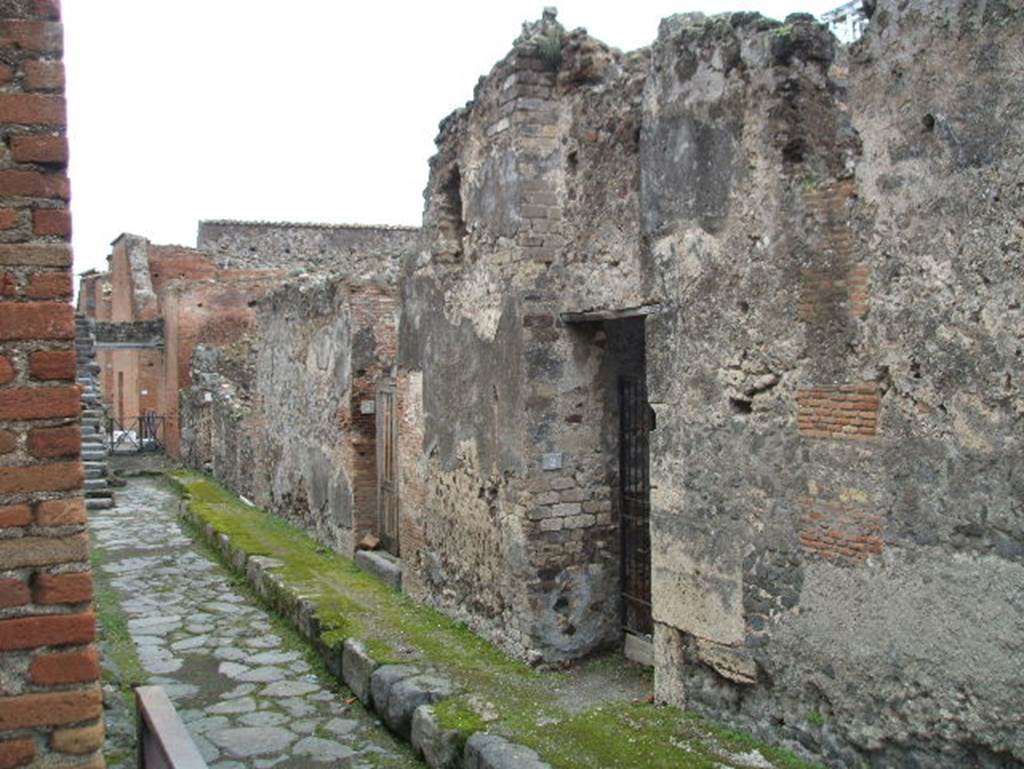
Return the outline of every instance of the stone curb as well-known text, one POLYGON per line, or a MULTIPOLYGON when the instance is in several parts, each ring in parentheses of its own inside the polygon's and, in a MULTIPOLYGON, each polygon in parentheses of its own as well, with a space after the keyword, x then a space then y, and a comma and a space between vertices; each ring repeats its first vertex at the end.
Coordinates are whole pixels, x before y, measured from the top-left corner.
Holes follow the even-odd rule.
POLYGON ((341 645, 328 645, 322 641, 322 630, 313 601, 292 591, 274 571, 284 563, 268 556, 249 555, 192 510, 187 492, 180 489, 179 511, 234 571, 243 576, 261 600, 291 623, 318 651, 332 675, 344 682, 366 708, 374 711, 394 734, 411 743, 414 750, 432 769, 552 769, 533 750, 488 733, 476 732, 462 745, 459 731, 442 729, 432 706, 457 691, 451 682, 429 670, 411 665, 381 665, 373 659, 362 642, 353 638, 346 639, 341 645))

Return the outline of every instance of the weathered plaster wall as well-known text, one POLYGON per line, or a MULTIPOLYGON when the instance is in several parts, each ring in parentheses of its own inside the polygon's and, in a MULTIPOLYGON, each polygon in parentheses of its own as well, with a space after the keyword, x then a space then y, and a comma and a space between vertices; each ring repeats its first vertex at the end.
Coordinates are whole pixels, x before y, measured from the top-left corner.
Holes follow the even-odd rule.
POLYGON ((1021 231, 1012 211, 1020 206, 1020 68, 1021 13, 1003 5, 880 3, 866 38, 849 53, 848 80, 830 67, 830 44, 801 21, 753 35, 683 18, 663 24, 645 99, 643 154, 644 226, 659 273, 677 296, 650 325, 650 384, 660 423, 654 443, 654 582, 658 697, 734 719, 755 731, 787 735, 843 766, 1015 766, 1024 761, 1019 700, 1024 669, 1020 481, 1019 317, 1021 231))
POLYGON ((256 326, 243 339, 214 353, 208 350, 194 357, 193 387, 184 395, 185 457, 191 466, 208 466, 216 477, 254 501, 299 522, 329 546, 350 555, 363 535, 377 531, 375 425, 372 405, 378 383, 391 378, 397 343, 397 308, 393 289, 383 284, 358 284, 320 277, 303 280, 278 289, 258 302, 256 326))
POLYGON ((750 14, 668 18, 651 50, 625 57, 547 20, 528 27, 514 49, 478 86, 472 103, 443 121, 426 196, 424 253, 407 263, 401 339, 403 548, 406 588, 527 659, 563 660, 617 640, 617 511, 608 424, 614 419, 607 372, 623 363, 598 312, 646 310, 647 379, 658 426, 652 441, 653 580, 658 696, 821 751, 838 766, 1020 765, 1022 608, 1020 448, 1021 136, 1021 11, 1004 3, 879 3, 867 38, 835 62, 834 40, 808 16, 778 24, 750 14), (542 470, 543 455, 560 455, 561 469, 542 470))
POLYGON ((410 268, 404 285, 401 360, 408 404, 402 422, 402 543, 406 591, 457 616, 518 655, 532 661, 569 659, 618 640, 618 557, 609 462, 606 334, 597 323, 568 329, 559 321, 559 312, 648 305, 651 283, 641 273, 638 207, 638 127, 646 52, 625 56, 578 32, 566 34, 552 17, 527 27, 511 53, 478 85, 473 103, 443 121, 426 197, 424 227, 427 250, 410 268), (557 467, 541 469, 547 454, 557 467))
POLYGON ((198 223, 197 248, 209 253, 218 266, 227 269, 302 269, 314 272, 338 274, 354 280, 395 280, 402 258, 417 250, 420 229, 408 227, 248 222, 213 220, 198 223))

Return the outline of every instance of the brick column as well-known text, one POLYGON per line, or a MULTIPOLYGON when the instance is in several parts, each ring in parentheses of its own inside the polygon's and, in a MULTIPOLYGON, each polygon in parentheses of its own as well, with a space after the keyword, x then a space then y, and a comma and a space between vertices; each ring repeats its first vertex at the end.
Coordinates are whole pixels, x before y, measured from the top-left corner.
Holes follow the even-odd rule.
POLYGON ((92 606, 93 586, 89 564, 81 461, 80 392, 75 382, 75 326, 72 312, 69 190, 63 89, 62 34, 57 0, 9 0, 0 5, 0 299, 0 672, 0 769, 23 766, 102 767, 102 702, 92 606))

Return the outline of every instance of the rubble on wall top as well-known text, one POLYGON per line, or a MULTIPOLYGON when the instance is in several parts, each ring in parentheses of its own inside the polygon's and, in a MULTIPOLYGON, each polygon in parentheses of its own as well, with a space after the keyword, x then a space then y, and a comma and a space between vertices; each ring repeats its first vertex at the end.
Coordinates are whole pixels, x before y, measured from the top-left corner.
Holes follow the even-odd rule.
POLYGON ((390 231, 418 231, 421 227, 405 225, 387 225, 342 223, 338 224, 270 221, 253 221, 222 219, 200 220, 200 225, 259 227, 276 228, 300 228, 330 230, 347 230, 356 229, 390 231))

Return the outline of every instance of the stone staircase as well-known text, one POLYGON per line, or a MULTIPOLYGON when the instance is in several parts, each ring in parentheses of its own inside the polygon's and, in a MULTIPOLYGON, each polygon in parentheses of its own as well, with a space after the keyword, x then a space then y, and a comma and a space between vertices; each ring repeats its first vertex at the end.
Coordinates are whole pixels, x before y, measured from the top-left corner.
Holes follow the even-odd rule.
POLYGON ((110 486, 105 412, 98 383, 100 368, 95 359, 95 339, 92 320, 80 315, 76 315, 77 382, 82 389, 82 459, 85 472, 84 486, 87 509, 105 509, 115 507, 114 494, 110 486))

